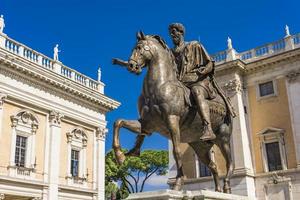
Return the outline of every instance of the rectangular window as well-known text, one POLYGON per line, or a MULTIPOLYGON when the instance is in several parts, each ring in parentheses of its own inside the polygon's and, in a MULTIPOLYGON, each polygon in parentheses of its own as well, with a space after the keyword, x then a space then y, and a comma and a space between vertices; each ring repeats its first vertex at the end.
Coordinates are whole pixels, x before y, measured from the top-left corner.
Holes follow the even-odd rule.
POLYGON ((200 177, 202 177, 211 176, 211 172, 209 168, 204 164, 200 161, 199 162, 199 168, 200 174, 199 172, 200 177))
POLYGON ((267 157, 269 171, 282 170, 281 155, 280 157, 279 143, 277 142, 273 142, 271 143, 267 143, 265 144, 267 157))
POLYGON ((26 150, 27 138, 22 136, 17 135, 16 140, 15 158, 15 162, 16 166, 23 167, 25 167, 25 162, 26 150))
POLYGON ((260 97, 262 97, 274 94, 274 88, 273 81, 268 81, 270 82, 267 82, 259 84, 259 91, 260 97))
POLYGON ((73 177, 78 177, 79 163, 79 151, 75 150, 72 149, 71 154, 71 173, 73 177))

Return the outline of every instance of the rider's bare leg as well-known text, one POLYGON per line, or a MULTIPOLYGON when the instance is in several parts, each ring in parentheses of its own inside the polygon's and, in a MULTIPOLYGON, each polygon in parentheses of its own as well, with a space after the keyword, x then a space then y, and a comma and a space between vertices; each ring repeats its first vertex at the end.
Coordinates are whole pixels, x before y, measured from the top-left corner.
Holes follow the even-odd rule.
POLYGON ((216 139, 216 136, 213 131, 211 126, 210 113, 209 106, 206 100, 208 95, 204 88, 195 86, 191 88, 191 91, 196 102, 198 112, 202 118, 203 122, 204 129, 202 130, 204 131, 202 136, 199 138, 204 141, 216 139))

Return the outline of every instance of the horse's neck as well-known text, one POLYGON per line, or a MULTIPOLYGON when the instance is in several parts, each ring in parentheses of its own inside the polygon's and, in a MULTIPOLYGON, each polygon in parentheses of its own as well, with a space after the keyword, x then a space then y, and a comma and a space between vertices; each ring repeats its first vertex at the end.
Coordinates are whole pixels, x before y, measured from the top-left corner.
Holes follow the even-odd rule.
POLYGON ((160 84, 164 83, 168 81, 175 81, 177 80, 176 73, 174 69, 174 62, 172 62, 171 57, 168 52, 164 52, 168 50, 165 50, 157 54, 156 58, 152 59, 149 65, 148 73, 147 74, 147 78, 152 81, 157 82, 155 83, 160 84))

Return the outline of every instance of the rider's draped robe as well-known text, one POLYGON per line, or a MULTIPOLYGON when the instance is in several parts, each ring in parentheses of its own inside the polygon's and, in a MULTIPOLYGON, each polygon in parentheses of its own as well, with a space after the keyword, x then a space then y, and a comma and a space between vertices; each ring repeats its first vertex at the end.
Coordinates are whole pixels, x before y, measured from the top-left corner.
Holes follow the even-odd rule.
POLYGON ((210 80, 210 76, 213 72, 213 68, 208 74, 203 75, 198 72, 200 67, 207 67, 208 64, 213 65, 210 57, 204 47, 200 43, 196 41, 191 41, 193 42, 186 43, 182 46, 172 50, 177 66, 178 74, 178 78, 183 84, 189 88, 196 86, 201 86, 206 90, 208 99, 213 99, 217 96, 214 88, 210 80))

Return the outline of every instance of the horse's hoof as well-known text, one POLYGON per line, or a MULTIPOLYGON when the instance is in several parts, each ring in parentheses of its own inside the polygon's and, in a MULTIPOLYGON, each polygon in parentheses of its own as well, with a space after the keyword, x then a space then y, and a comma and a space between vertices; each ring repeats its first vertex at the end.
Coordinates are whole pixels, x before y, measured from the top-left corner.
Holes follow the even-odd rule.
POLYGON ((231 188, 229 187, 223 187, 223 192, 229 194, 231 194, 231 188))
POLYGON ((222 192, 222 191, 221 187, 216 187, 215 191, 218 192, 222 192))

